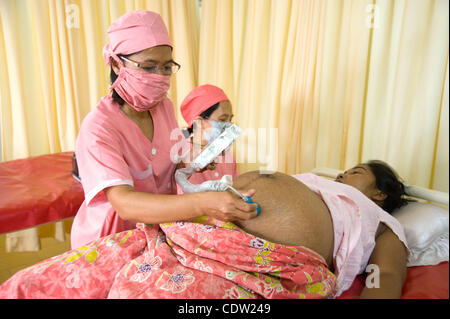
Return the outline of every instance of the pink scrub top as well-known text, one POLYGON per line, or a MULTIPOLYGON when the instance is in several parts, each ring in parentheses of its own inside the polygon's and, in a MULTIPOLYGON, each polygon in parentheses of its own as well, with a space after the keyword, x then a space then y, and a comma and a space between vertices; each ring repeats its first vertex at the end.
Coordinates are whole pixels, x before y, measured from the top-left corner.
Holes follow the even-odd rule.
POLYGON ((71 234, 71 243, 72 249, 76 248, 104 236, 130 229, 135 228, 136 222, 122 220, 109 202, 103 190, 108 187, 119 185, 131 185, 137 191, 159 194, 176 194, 177 189, 173 174, 177 165, 170 160, 170 149, 175 142, 170 139, 171 131, 179 128, 175 118, 172 102, 166 98, 156 107, 150 111, 153 120, 154 128, 153 142, 149 141, 138 126, 121 111, 119 104, 115 103, 110 95, 102 98, 96 108, 89 113, 83 121, 77 138, 75 151, 82 185, 84 190, 85 198, 74 219, 71 234))
MULTIPOLYGON (((227 155, 219 157, 220 162, 216 164, 215 170, 210 170, 208 169, 201 173, 195 173, 189 178, 189 182, 193 184, 200 184, 206 181, 211 180, 219 180, 225 175, 232 175, 233 179, 239 175, 239 172, 237 166, 236 161, 232 153, 232 148, 230 148, 225 151, 227 155)), ((177 185, 177 194, 183 194, 181 187, 177 185)))

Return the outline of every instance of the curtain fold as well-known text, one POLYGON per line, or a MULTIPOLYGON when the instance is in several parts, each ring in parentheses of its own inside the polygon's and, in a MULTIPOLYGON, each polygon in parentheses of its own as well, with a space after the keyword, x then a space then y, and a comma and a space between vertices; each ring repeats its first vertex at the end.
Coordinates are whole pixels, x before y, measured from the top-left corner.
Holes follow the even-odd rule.
POLYGON ((436 138, 436 145, 437 145, 433 163, 433 178, 430 187, 434 189, 442 190, 448 192, 449 186, 448 182, 449 172, 449 96, 449 74, 448 70, 449 66, 449 59, 447 53, 447 57, 445 73, 445 84, 444 84, 441 96, 441 104, 437 137, 436 138))
POLYGON ((82 119, 97 103, 100 97, 108 93, 109 73, 100 53, 107 40, 106 30, 111 22, 127 11, 145 9, 159 12, 165 21, 174 44, 174 57, 183 67, 174 77, 169 94, 174 103, 179 124, 184 125, 178 106, 190 90, 200 84, 210 83, 222 87, 231 99, 238 124, 246 130, 236 149, 242 171, 261 168, 266 161, 272 161, 278 170, 288 173, 304 172, 320 165, 341 169, 372 158, 379 158, 392 164, 407 182, 423 186, 448 185, 448 174, 440 174, 448 160, 448 152, 443 145, 448 139, 448 102, 448 88, 445 83, 448 54, 448 0, 380 0, 376 1, 356 0, 330 1, 295 0, 232 0, 228 1, 202 0, 201 25, 196 1, 162 0, 57 0, 32 0, 14 1, 2 0, 0 4, 0 62, 2 66, 0 89, 2 144, 2 159, 6 160, 73 149, 76 136, 82 119))
POLYGON ((174 59, 183 66, 173 78, 169 95, 173 102, 179 125, 185 125, 178 108, 189 91, 198 85, 208 83, 220 86, 231 99, 237 124, 244 129, 244 134, 236 144, 236 155, 241 172, 257 169, 275 169, 289 174, 305 172, 320 166, 342 169, 370 159, 381 159, 391 164, 407 183, 449 192, 448 157, 448 70, 449 2, 445 0, 343 0, 339 1, 289 0, 203 0, 200 19, 197 0, 0 0, 0 104, 2 161, 74 149, 75 139, 82 120, 108 90, 110 72, 102 58, 101 51, 107 40, 106 31, 111 22, 129 10, 146 9, 160 13, 166 23, 174 45, 174 59))
MULTIPOLYGON (((380 157, 396 167, 400 175, 405 177, 409 183, 427 187, 432 186, 433 168, 435 160, 445 160, 448 164, 448 158, 436 159, 435 154, 438 147, 437 138, 444 85, 445 73, 448 57, 448 1, 431 1, 413 0, 411 1, 378 1, 381 18, 393 12, 389 23, 380 23, 380 27, 374 31, 371 52, 371 56, 364 128, 362 156, 364 160, 376 157, 380 157)), ((439 178, 446 178, 448 186, 448 175, 439 178)))
POLYGON ((167 25, 174 47, 174 57, 183 67, 173 78, 169 96, 173 101, 178 115, 178 106, 183 98, 198 82, 197 69, 199 38, 199 17, 197 0, 149 0, 145 1, 133 0, 26 0, 17 1, 1 0, 0 4, 0 60, 2 71, 0 89, 1 100, 2 160, 8 160, 50 153, 73 150, 77 134, 82 120, 97 104, 100 98, 108 93, 109 75, 110 71, 102 59, 102 49, 107 41, 107 27, 116 19, 126 12, 141 9, 151 10, 160 13, 167 25))
POLYGON ((2 51, 1 55, 5 60, 1 61, 4 77, 1 82, 2 108, 2 154, 3 158, 10 158, 25 157, 29 155, 30 149, 29 141, 27 137, 29 131, 27 115, 25 111, 25 100, 24 83, 25 79, 23 67, 32 67, 29 62, 23 55, 26 48, 23 47, 20 35, 15 32, 20 27, 29 25, 29 21, 26 10, 20 10, 19 6, 22 2, 10 1, 2 1, 0 4, 0 9, 2 25, 2 51), (20 129, 11 134, 15 127, 20 127, 20 129), (19 149, 13 147, 13 145, 22 145, 19 149), (17 23, 23 19, 24 25, 17 23), (12 102, 14 100, 14 107, 11 106, 12 102))
MULTIPOLYGON (((1 160, 5 161, 50 153, 74 150, 76 137, 82 120, 97 104, 100 98, 108 93, 109 78, 110 70, 103 61, 102 50, 107 41, 107 28, 116 19, 128 11, 143 9, 155 11, 160 13, 168 28, 174 47, 173 57, 183 66, 180 72, 173 77, 170 90, 168 94, 174 103, 176 114, 180 118, 178 106, 185 95, 196 86, 198 81, 197 70, 199 39, 199 18, 197 0, 150 0, 144 1, 134 0, 0 0, 0 63, 2 70, 0 77, 1 160)), ((35 228, 13 233, 7 234, 6 245, 8 251, 34 251, 40 249, 38 232, 35 228)), ((60 231, 55 231, 55 237, 61 238, 60 231)))
POLYGON ((448 55, 448 1, 442 0, 373 0, 314 1, 310 0, 268 0, 226 1, 203 0, 200 33, 199 84, 210 83, 222 87, 231 98, 237 123, 246 133, 236 144, 236 154, 241 171, 264 168, 270 157, 277 170, 290 174, 309 171, 315 167, 323 166, 342 169, 370 159, 381 159, 391 164, 404 179, 406 183, 448 191, 448 147, 444 146, 448 139, 448 89, 445 84, 448 55), (275 147, 270 146, 269 129, 277 131, 275 147))

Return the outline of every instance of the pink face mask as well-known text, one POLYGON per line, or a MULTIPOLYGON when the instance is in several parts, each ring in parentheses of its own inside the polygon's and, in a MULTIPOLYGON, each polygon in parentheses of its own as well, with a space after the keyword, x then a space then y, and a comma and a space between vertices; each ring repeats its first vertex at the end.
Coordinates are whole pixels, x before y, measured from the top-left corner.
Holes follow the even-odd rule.
POLYGON ((115 81, 110 87, 110 88, 115 90, 121 98, 136 110, 140 112, 149 110, 157 106, 165 96, 170 86, 170 76, 149 73, 136 69, 132 69, 122 66, 119 72, 118 78, 115 81))

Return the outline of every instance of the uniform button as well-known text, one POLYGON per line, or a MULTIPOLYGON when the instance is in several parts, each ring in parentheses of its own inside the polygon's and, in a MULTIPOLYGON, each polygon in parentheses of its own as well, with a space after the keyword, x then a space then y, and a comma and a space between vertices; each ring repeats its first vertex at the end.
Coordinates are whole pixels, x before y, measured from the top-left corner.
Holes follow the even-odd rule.
POLYGON ((214 175, 215 177, 219 177, 219 173, 217 172, 215 172, 214 175))
POLYGON ((170 189, 171 187, 171 182, 169 182, 167 188, 170 189))
POLYGON ((154 147, 151 152, 152 152, 152 155, 156 155, 156 150, 154 147))

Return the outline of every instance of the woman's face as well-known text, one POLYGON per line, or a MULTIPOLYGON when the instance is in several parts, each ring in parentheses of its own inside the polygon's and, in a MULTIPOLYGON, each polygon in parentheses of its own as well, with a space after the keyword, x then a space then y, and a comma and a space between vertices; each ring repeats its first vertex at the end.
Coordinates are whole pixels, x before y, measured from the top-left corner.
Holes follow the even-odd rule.
POLYGON ((335 181, 352 186, 360 191, 369 198, 378 204, 385 199, 386 195, 377 188, 376 183, 376 179, 369 166, 360 164, 338 175, 335 181))
POLYGON ((210 119, 219 122, 231 122, 232 118, 233 118, 232 107, 230 101, 226 100, 227 101, 222 101, 219 103, 219 107, 211 114, 210 119))
POLYGON ((195 126, 193 139, 195 144, 200 144, 204 146, 208 144, 208 142, 205 138, 203 133, 210 133, 212 126, 212 121, 221 122, 231 122, 233 117, 232 108, 230 101, 226 100, 219 103, 219 107, 210 115, 209 119, 204 119, 199 116, 195 120, 197 124, 195 126))
MULTIPOLYGON (((172 55, 172 50, 170 46, 165 45, 161 45, 146 49, 131 55, 126 58, 130 60, 141 64, 144 63, 145 67, 157 67, 157 74, 164 75, 162 72, 164 66, 170 63, 174 62, 172 55)), ((125 67, 132 69, 136 69, 146 71, 141 68, 136 66, 132 63, 122 60, 125 67)), ((118 74, 120 70, 121 66, 114 60, 112 60, 112 66, 115 73, 118 74)))

